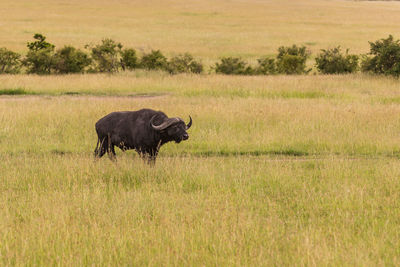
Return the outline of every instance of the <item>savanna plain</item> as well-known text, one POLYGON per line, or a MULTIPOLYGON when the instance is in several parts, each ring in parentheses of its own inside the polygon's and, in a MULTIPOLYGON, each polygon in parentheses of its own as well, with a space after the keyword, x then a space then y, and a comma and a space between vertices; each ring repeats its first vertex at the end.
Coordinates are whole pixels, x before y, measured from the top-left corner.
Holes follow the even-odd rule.
MULTIPOLYGON (((398 79, 360 74, 344 75, 319 75, 315 73, 301 76, 228 76, 212 74, 190 75, 138 70, 110 75, 98 74, 37 76, 33 75, 0 75, 0 91, 24 91, 25 96, 0 95, 0 265, 55 265, 78 266, 94 265, 209 266, 238 266, 336 265, 343 266, 400 265, 400 84, 398 79), (98 119, 112 111, 141 109, 145 107, 162 110, 168 115, 194 119, 189 140, 178 145, 173 143, 163 146, 155 167, 148 166, 133 152, 117 152, 117 163, 106 159, 94 160, 93 153, 97 141, 94 125, 98 119)), ((189 52, 207 64, 223 56, 239 56, 250 61, 264 55, 272 55, 280 45, 308 45, 314 57, 320 49, 340 45, 357 53, 368 53, 368 43, 391 34, 399 39, 400 3, 395 1, 236 1, 168 1, 23 1, 0 1, 1 45, 22 52, 35 31, 40 32, 58 46, 69 44, 79 47, 109 37, 137 49, 160 49, 168 55, 189 52)))

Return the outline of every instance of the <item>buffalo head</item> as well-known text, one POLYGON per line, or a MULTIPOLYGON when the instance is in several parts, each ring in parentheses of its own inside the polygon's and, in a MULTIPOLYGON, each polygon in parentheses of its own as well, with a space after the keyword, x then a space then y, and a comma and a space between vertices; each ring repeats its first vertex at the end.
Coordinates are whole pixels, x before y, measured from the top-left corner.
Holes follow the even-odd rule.
POLYGON ((186 131, 191 127, 192 123, 192 119, 189 115, 190 120, 188 124, 186 125, 184 121, 180 118, 166 118, 162 123, 158 125, 154 125, 153 122, 155 116, 153 116, 150 121, 151 126, 154 130, 167 134, 169 138, 173 140, 177 143, 179 143, 183 140, 188 140, 189 136, 186 131))

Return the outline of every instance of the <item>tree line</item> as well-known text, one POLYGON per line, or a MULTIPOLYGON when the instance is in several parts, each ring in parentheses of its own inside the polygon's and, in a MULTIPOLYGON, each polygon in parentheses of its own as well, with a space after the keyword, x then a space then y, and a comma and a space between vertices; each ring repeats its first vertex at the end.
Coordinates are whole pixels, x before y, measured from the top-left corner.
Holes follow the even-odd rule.
MULTIPOLYGON (((4 47, 0 49, 0 74, 12 74, 23 73, 44 75, 49 74, 94 73, 113 73, 123 70, 145 69, 150 70, 163 70, 171 74, 184 73, 204 73, 204 65, 189 53, 180 54, 169 59, 159 50, 153 50, 140 56, 134 48, 124 48, 122 44, 111 39, 104 39, 98 44, 85 46, 85 51, 68 45, 57 50, 53 44, 47 42, 44 35, 38 33, 33 36, 34 41, 27 43, 28 52, 23 56, 4 47)), ((400 76, 400 40, 395 40, 391 34, 387 37, 370 43, 370 50, 367 54, 357 55, 349 53, 349 49, 342 51, 340 46, 328 49, 321 49, 315 58, 314 65, 319 73, 326 74, 338 74, 353 73, 358 71, 370 73, 396 76, 400 76)), ((305 46, 279 46, 276 57, 262 57, 257 59, 257 63, 252 65, 239 57, 223 57, 208 69, 212 72, 231 75, 263 75, 286 74, 307 74, 312 70, 306 66, 311 56, 309 49, 305 46)))

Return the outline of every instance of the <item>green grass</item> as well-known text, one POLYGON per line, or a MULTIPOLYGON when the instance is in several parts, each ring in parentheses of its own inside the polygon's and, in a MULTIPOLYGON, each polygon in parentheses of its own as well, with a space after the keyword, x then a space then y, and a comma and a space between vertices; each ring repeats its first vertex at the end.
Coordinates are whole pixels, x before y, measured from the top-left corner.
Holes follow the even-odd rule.
POLYGON ((14 89, 0 89, 0 95, 23 95, 32 94, 34 93, 29 93, 22 88, 18 88, 14 89))
MULTIPOLYGON (((133 78, 136 85, 120 89, 120 93, 108 92, 108 83, 124 83, 127 74, 121 74, 100 85, 91 85, 90 92, 104 92, 102 96, 86 95, 79 87, 75 92, 61 86, 65 83, 78 83, 73 76, 59 77, 51 86, 42 87, 40 83, 52 77, 22 77, 13 84, 24 83, 24 79, 37 82, 28 83, 26 90, 43 93, 32 96, 4 96, 0 98, 0 265, 201 265, 397 265, 400 245, 399 202, 399 149, 400 107, 395 103, 382 103, 379 99, 396 97, 396 82, 389 78, 369 78, 365 76, 263 77, 240 77, 233 79, 212 75, 208 78, 183 76, 160 79, 156 77, 133 78), (146 107, 163 110, 170 116, 179 116, 186 120, 190 114, 194 118, 189 140, 178 145, 173 143, 163 146, 154 169, 145 165, 133 151, 117 152, 117 162, 113 163, 106 157, 95 161, 93 155, 96 139, 94 125, 97 120, 111 111, 140 109, 146 107), (217 97, 208 95, 186 96, 186 92, 206 90, 208 86, 225 90, 226 94, 217 97), (238 88, 255 94, 248 97, 229 95, 229 88, 238 88), (169 93, 153 97, 131 97, 132 92, 169 93), (142 85, 151 80, 154 87, 141 91, 142 85), (262 98, 258 92, 275 96, 262 98)), ((93 79, 92 75, 78 78, 93 79)))
POLYGON ((137 159, 122 155, 116 164, 105 160, 94 162, 91 156, 65 155, 25 155, 11 156, 2 154, 2 173, 4 178, 0 183, 2 209, 0 211, 0 248, 2 265, 21 265, 28 263, 43 265, 62 263, 68 265, 131 265, 282 265, 305 264, 362 265, 397 264, 400 231, 398 220, 399 180, 400 170, 396 160, 347 159, 335 157, 319 160, 300 161, 288 159, 218 157, 196 158, 160 158, 156 168, 150 168, 137 159))
POLYGON ((394 102, 388 103, 380 99, 396 98, 398 80, 360 75, 334 76, 227 77, 217 75, 160 77, 154 73, 138 76, 133 73, 123 73, 111 77, 86 75, 46 77, 23 75, 19 77, 3 76, 3 86, 25 84, 25 88, 36 95, 0 97, 0 207, 0 265, 51 265, 61 263, 67 265, 355 265, 398 265, 400 229, 398 204, 400 184, 399 149, 400 107, 394 102), (140 109, 146 107, 163 110, 170 116, 179 116, 186 120, 191 114, 193 121, 189 141, 162 146, 155 168, 145 165, 135 153, 117 151, 117 162, 113 163, 106 157, 94 161, 93 153, 96 142, 94 125, 97 120, 111 111, 140 109), (218 96, 194 93, 213 89, 225 91, 218 96), (238 96, 233 90, 251 92, 252 96, 238 96), (136 96, 149 93, 155 97, 136 96), (80 85, 74 90, 69 89, 75 84, 80 85))

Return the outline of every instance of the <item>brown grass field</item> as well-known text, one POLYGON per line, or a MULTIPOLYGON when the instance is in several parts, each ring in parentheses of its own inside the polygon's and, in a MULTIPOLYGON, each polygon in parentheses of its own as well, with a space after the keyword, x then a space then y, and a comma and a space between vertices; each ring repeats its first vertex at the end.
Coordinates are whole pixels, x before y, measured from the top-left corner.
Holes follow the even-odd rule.
POLYGON ((161 0, 110 1, 98 0, 79 1, 75 0, 66 1, 38 0, 33 2, 23 0, 14 2, 5 0, 0 3, 0 20, 2 31, 0 38, 0 45, 22 52, 26 50, 26 42, 32 39, 33 34, 39 32, 47 36, 48 40, 59 46, 67 44, 82 47, 86 44, 99 42, 103 38, 109 37, 121 42, 126 46, 147 51, 151 49, 160 49, 169 55, 188 52, 207 61, 216 59, 222 56, 233 55, 250 59, 265 55, 275 54, 278 46, 296 44, 307 45, 315 53, 320 49, 340 45, 355 53, 366 53, 369 48, 368 42, 399 33, 400 17, 400 1, 342 1, 314 0, 302 1, 248 0, 244 1, 234 0, 203 1, 161 0))
MULTIPOLYGON (((252 266, 396 266, 400 264, 400 84, 398 79, 366 75, 230 76, 212 74, 171 76, 165 73, 138 70, 111 75, 99 74, 37 76, 33 75, 0 75, 0 92, 19 91, 22 95, 0 95, 0 265, 9 266, 252 266), (94 123, 107 113, 118 110, 135 110, 144 107, 162 110, 171 116, 194 117, 189 140, 179 144, 167 144, 162 148, 155 168, 145 165, 135 153, 117 151, 117 162, 113 163, 105 157, 97 161, 92 157, 96 141, 94 123)), ((168 56, 188 51, 209 65, 221 56, 235 55, 251 61, 260 56, 274 54, 280 45, 307 45, 315 55, 320 49, 340 45, 356 53, 367 53, 369 42, 392 34, 399 39, 400 1, 324 1, 320 0, 278 1, 268 0, 170 1, 0 1, 0 45, 23 53, 34 32, 40 32, 59 47, 69 44, 79 47, 109 37, 139 50, 162 49, 168 56)))

